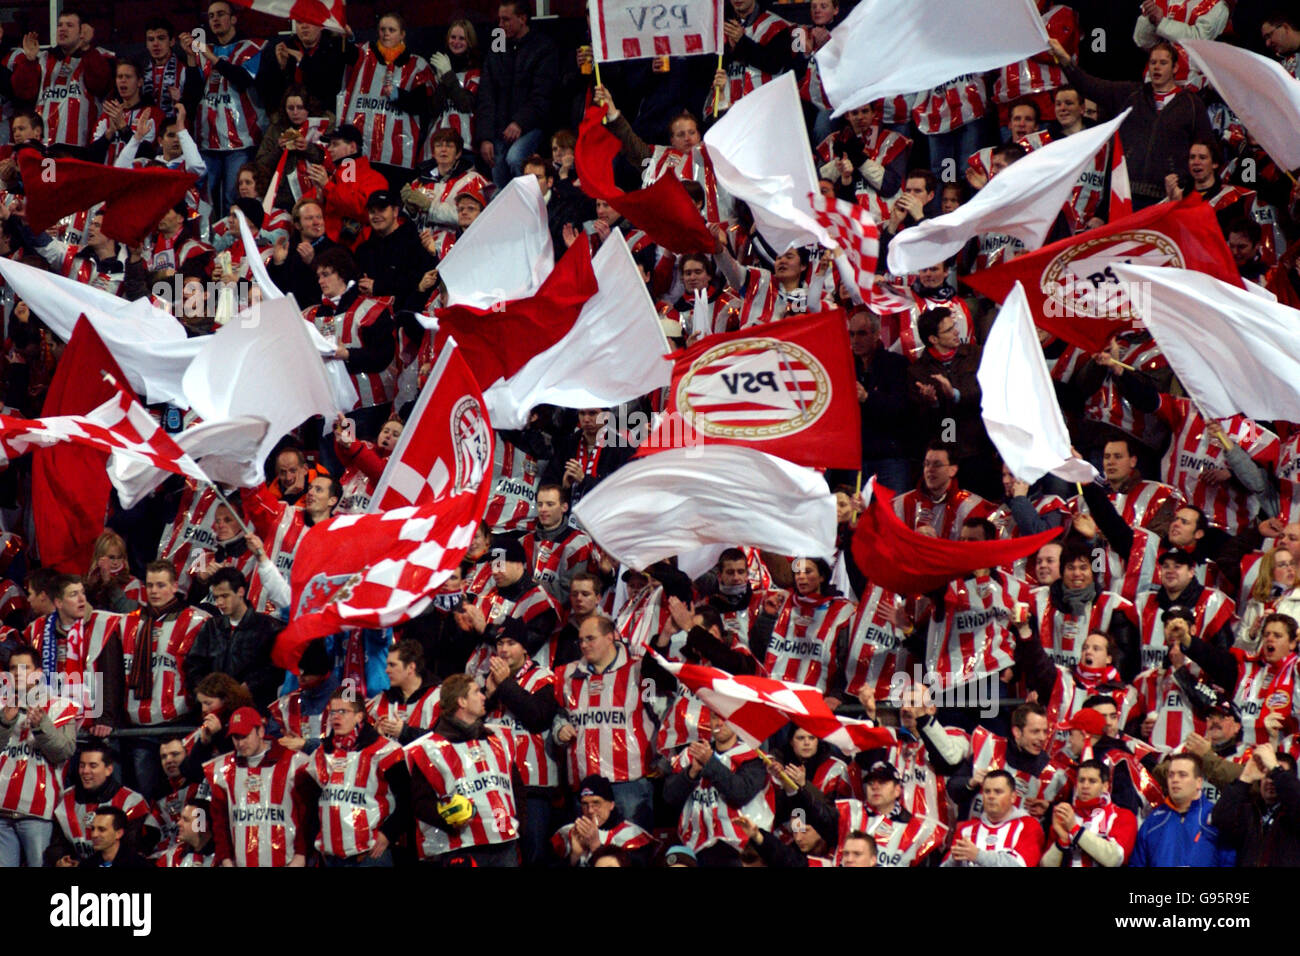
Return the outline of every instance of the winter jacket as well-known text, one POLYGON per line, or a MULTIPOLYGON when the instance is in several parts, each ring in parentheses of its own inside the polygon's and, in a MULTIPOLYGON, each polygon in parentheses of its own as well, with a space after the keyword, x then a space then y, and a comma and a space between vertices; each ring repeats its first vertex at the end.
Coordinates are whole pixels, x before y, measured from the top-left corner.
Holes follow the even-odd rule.
POLYGON ((482 69, 476 104, 476 142, 500 140, 504 129, 513 122, 524 131, 544 128, 551 110, 559 68, 558 50, 553 40, 533 27, 519 40, 507 41, 507 49, 502 52, 489 52, 482 69))
POLYGON ((1264 804, 1258 783, 1247 784, 1239 780, 1224 789, 1211 815, 1211 821, 1219 830, 1221 843, 1234 848, 1237 854, 1237 865, 1243 867, 1276 866, 1291 867, 1300 866, 1300 780, 1295 773, 1280 765, 1269 772, 1269 778, 1277 792, 1277 800, 1272 806, 1264 804))
POLYGON ((1212 803, 1204 797, 1198 797, 1181 813, 1168 803, 1156 808, 1143 823, 1139 831, 1129 865, 1135 867, 1229 867, 1235 864, 1236 854, 1233 849, 1220 845, 1220 832, 1211 822, 1212 803))
POLYGON ((274 700, 285 673, 271 662, 271 653, 277 637, 284 625, 276 619, 249 609, 234 628, 224 614, 213 614, 200 630, 184 663, 186 686, 194 689, 207 674, 224 673, 247 685, 257 707, 263 710, 274 700))

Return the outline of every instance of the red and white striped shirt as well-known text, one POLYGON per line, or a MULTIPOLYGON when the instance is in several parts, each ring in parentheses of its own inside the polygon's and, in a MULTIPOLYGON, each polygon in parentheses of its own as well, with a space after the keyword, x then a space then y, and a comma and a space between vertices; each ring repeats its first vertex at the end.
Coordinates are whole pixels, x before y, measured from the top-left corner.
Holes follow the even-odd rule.
POLYGON ((70 786, 59 797, 53 808, 53 817, 67 842, 72 846, 78 859, 88 859, 94 852, 90 837, 91 822, 98 807, 104 805, 116 807, 125 813, 129 822, 159 829, 159 824, 152 814, 147 800, 137 792, 125 787, 119 787, 106 804, 77 802, 75 787, 70 786))
MULTIPOLYGON (((656 839, 649 833, 635 824, 628 821, 621 821, 612 827, 598 826, 597 834, 600 846, 616 846, 632 851, 651 845, 656 839)), ((567 858, 570 851, 570 834, 575 824, 569 823, 561 827, 551 838, 551 846, 558 857, 567 858)), ((588 865, 591 852, 584 852, 578 865, 588 865)))
POLYGON ((1080 663, 1084 640, 1091 633, 1109 634, 1116 612, 1126 617, 1138 627, 1138 617, 1133 603, 1113 592, 1102 591, 1089 606, 1086 616, 1075 616, 1056 606, 1052 599, 1050 586, 1040 586, 1032 590, 1032 608, 1039 627, 1039 636, 1047 655, 1055 664, 1072 667, 1080 663))
POLYGON ((925 667, 927 675, 933 674, 938 686, 946 689, 996 674, 1014 664, 1015 640, 1007 624, 1013 619, 1016 603, 1028 603, 1029 589, 1027 584, 1000 571, 951 582, 944 595, 945 613, 942 621, 931 620, 927 636, 925 667))
POLYGON ((1143 480, 1123 494, 1108 490, 1108 496, 1125 523, 1132 527, 1148 527, 1161 508, 1171 499, 1180 505, 1184 500, 1183 495, 1172 486, 1159 482, 1143 480))
MULTIPOLYGON (((1136 841, 1138 826, 1137 820, 1132 812, 1111 802, 1108 798, 1103 798, 1103 803, 1089 810, 1086 817, 1081 817, 1075 807, 1075 821, 1070 829, 1072 835, 1080 829, 1103 839, 1116 842, 1123 850, 1123 859, 1119 865, 1126 863, 1136 841)), ((1078 844, 1061 850, 1068 858, 1067 865, 1073 867, 1090 867, 1098 865, 1078 844)))
MULTIPOLYGON (((1135 603, 1141 633, 1142 649, 1142 665, 1143 669, 1162 666, 1168 648, 1162 616, 1164 611, 1158 601, 1159 592, 1152 591, 1139 595, 1135 603)), ((1195 616, 1195 623, 1191 629, 1193 637, 1208 639, 1228 625, 1233 619, 1235 612, 1235 602, 1221 592, 1209 587, 1203 588, 1192 610, 1195 616)))
MULTIPOLYGON (((512 732, 516 745, 515 761, 524 787, 555 788, 561 785, 560 769, 548 751, 545 743, 550 731, 530 732, 498 699, 496 706, 488 716, 489 723, 504 727, 512 732)), ((552 694, 558 679, 553 672, 528 659, 522 669, 513 676, 522 691, 531 695, 544 688, 552 694)))
MULTIPOLYGON (((696 785, 690 792, 683 806, 678 824, 678 834, 684 844, 696 852, 719 843, 726 843, 739 851, 748 839, 736 824, 740 816, 747 816, 761 828, 770 830, 775 816, 775 792, 770 779, 765 776, 763 788, 743 806, 732 806, 710 779, 707 764, 696 785)), ((744 764, 760 758, 748 745, 737 742, 728 751, 714 751, 713 756, 725 769, 734 773, 744 764)), ((673 770, 677 773, 685 773, 691 765, 689 751, 681 751, 673 760, 673 770)))
MULTIPOLYGON (((993 87, 993 98, 1002 108, 1004 124, 1008 117, 1010 104, 1022 98, 1029 97, 1039 106, 1041 120, 1045 122, 1055 117, 1053 99, 1047 93, 1067 83, 1063 70, 1051 55, 1046 53, 1001 67, 993 87)), ((1058 40, 1071 56, 1077 55, 1079 43, 1079 25, 1076 11, 1064 5, 1054 5, 1040 14, 1049 37, 1058 40)))
MULTIPOLYGON (((1036 775, 1007 765, 1006 756, 1008 741, 979 725, 971 735, 972 770, 988 772, 997 769, 1007 770, 1015 780, 1014 806, 1019 807, 1027 800, 1041 800, 1050 803, 1059 795, 1063 796, 1067 791, 1070 783, 1066 764, 1057 758, 1048 761, 1036 775)), ((981 812, 983 803, 981 795, 977 794, 972 802, 971 815, 977 815, 981 812)))
POLYGON ((1296 668, 1300 660, 1294 652, 1275 664, 1270 664, 1259 655, 1249 655, 1239 648, 1232 648, 1239 664, 1239 675, 1234 697, 1241 711, 1243 742, 1248 745, 1256 745, 1269 742, 1270 734, 1264 723, 1264 716, 1275 712, 1285 719, 1279 736, 1295 733, 1300 724, 1300 698, 1296 686, 1296 668))
MULTIPOLYGON (((823 165, 818 169, 821 177, 839 183, 840 175, 835 165, 835 156, 844 154, 849 143, 856 140, 866 160, 872 160, 887 168, 910 151, 912 144, 910 140, 878 124, 870 128, 865 136, 857 136, 851 127, 847 126, 823 140, 817 150, 818 159, 823 165)), ((891 201, 896 193, 884 197, 864 179, 855 176, 856 202, 870 211, 878 223, 889 219, 891 201)))
POLYGON ((952 481, 943 497, 936 499, 922 485, 894 497, 894 510, 905 525, 914 530, 927 523, 934 528, 938 537, 959 541, 962 524, 969 518, 988 518, 993 512, 996 506, 974 493, 960 488, 952 481))
MULTIPOLYGON (((1176 31, 1163 34, 1144 17, 1139 17, 1133 40, 1147 50, 1159 39, 1174 37, 1213 40, 1223 32, 1229 21, 1229 6, 1221 0, 1164 0, 1160 5, 1163 11, 1162 26, 1164 21, 1173 21, 1176 31), (1149 42, 1143 42, 1143 35, 1150 37, 1149 42)), ((1198 91, 1204 89, 1207 82, 1203 73, 1192 64, 1186 50, 1176 43, 1179 55, 1174 65, 1174 81, 1178 86, 1198 91)), ((1144 70, 1144 80, 1148 79, 1144 70)))
POLYGON ((995 825, 984 816, 959 823, 953 840, 963 839, 974 843, 981 854, 994 854, 986 863, 980 861, 962 862, 954 861, 950 851, 942 866, 1021 866, 1031 868, 1037 866, 1043 847, 1043 832, 1040 823, 1022 810, 1013 809, 1007 817, 995 825))
MULTIPOLYGON (((51 819, 60 787, 56 768, 35 749, 27 710, 20 711, 16 724, 9 733, 7 746, 0 753, 0 809, 10 814, 47 820, 51 819)), ((45 710, 55 728, 62 727, 74 721, 79 715, 79 706, 74 701, 56 697, 49 700, 45 710)))
POLYGON ((874 698, 879 701, 891 698, 894 673, 906 673, 910 662, 910 655, 902 646, 906 635, 886 618, 885 613, 899 600, 899 596, 869 583, 852 619, 846 678, 847 693, 855 698, 865 685, 873 688, 874 698))
POLYGON ((325 735, 325 711, 315 714, 304 714, 302 710, 300 690, 296 689, 273 701, 268 708, 268 716, 282 728, 281 735, 303 738, 307 740, 318 740, 325 735))
POLYGON ((960 76, 942 85, 919 94, 914 102, 911 117, 921 134, 928 135, 947 133, 984 117, 987 112, 987 93, 982 75, 973 73, 960 76))
POLYGON ((1134 679, 1134 686, 1138 695, 1138 701, 1145 716, 1154 716, 1155 720, 1149 740, 1154 747, 1163 752, 1168 753, 1180 748, 1188 735, 1194 732, 1203 735, 1206 729, 1205 720, 1196 717, 1174 677, 1174 671, 1161 664, 1145 670, 1134 679))
POLYGON ((837 845, 834 858, 836 866, 842 865, 842 847, 851 832, 864 831, 876 841, 877 866, 897 868, 919 866, 931 852, 943 845, 947 836, 948 828, 933 818, 913 814, 905 821, 892 814, 887 815, 874 812, 869 805, 857 799, 839 799, 835 804, 839 819, 837 845))
POLYGON ((535 506, 537 490, 541 482, 542 463, 498 434, 494 450, 492 491, 484 519, 494 533, 532 529, 535 522, 535 506))
POLYGON ((102 673, 99 661, 112 637, 120 634, 125 615, 91 609, 85 618, 75 622, 64 632, 59 631, 60 621, 57 614, 37 618, 24 631, 25 642, 33 647, 39 655, 42 651, 47 634, 53 631, 56 639, 61 646, 57 649, 57 674, 71 692, 71 696, 81 707, 80 727, 85 728, 103 721, 102 706, 97 689, 102 673), (75 692, 79 686, 80 696, 75 692))
MULTIPOLYGON (((705 118, 716 117, 739 101, 742 97, 776 78, 776 74, 770 74, 731 56, 724 65, 728 75, 727 85, 715 96, 711 86, 702 112, 705 118)), ((766 46, 778 39, 783 30, 790 30, 791 24, 776 14, 756 8, 752 21, 744 27, 744 36, 760 46, 766 46)))
POLYGON ((422 775, 442 800, 458 793, 467 798, 473 807, 473 817, 454 834, 419 820, 419 859, 426 860, 463 847, 502 844, 519 839, 519 824, 511 776, 517 745, 510 730, 499 726, 488 726, 486 738, 453 742, 435 733, 427 734, 404 749, 410 773, 422 775))
POLYGON ((555 540, 542 539, 534 530, 522 536, 521 542, 529 561, 535 581, 549 593, 558 604, 567 600, 569 579, 576 573, 589 568, 593 561, 595 550, 593 542, 585 533, 571 527, 563 536, 555 540))
POLYGON ((381 693, 369 699, 366 706, 366 711, 370 720, 375 723, 384 718, 391 718, 402 722, 404 726, 424 730, 432 729, 441 713, 439 695, 439 685, 432 686, 424 684, 415 698, 406 703, 399 702, 387 692, 381 693))
POLYGON ((734 218, 733 202, 729 194, 718 186, 711 160, 702 145, 685 151, 666 146, 653 146, 653 152, 643 172, 643 186, 648 187, 668 173, 676 175, 681 181, 696 181, 705 192, 704 217, 709 223, 722 222, 734 218))
POLYGON ((435 82, 434 75, 424 58, 405 52, 390 66, 377 55, 374 43, 359 47, 356 60, 348 67, 344 77, 342 99, 344 105, 339 117, 339 123, 350 123, 361 131, 363 139, 362 153, 370 162, 413 168, 421 145, 419 118, 398 108, 394 95, 399 91, 411 92, 421 88, 432 89, 435 82))
POLYGON ((854 604, 844 597, 804 596, 792 592, 787 594, 777 614, 763 663, 768 674, 774 679, 804 684, 815 687, 824 694, 835 681, 838 667, 837 657, 849 637, 849 626, 853 618, 854 604))
MULTIPOLYGON (((44 123, 44 143, 51 145, 89 146, 97 112, 97 100, 87 87, 86 58, 80 54, 66 58, 58 48, 39 52, 35 65, 40 71, 40 83, 35 102, 36 111, 44 123)), ((18 73, 26 60, 14 60, 14 72, 18 73)))
POLYGON ((122 639, 124 671, 127 676, 126 710, 130 722, 137 726, 151 726, 171 722, 188 712, 187 690, 183 675, 184 661, 200 630, 211 615, 197 608, 187 606, 155 623, 148 635, 140 634, 142 613, 139 608, 126 616, 122 632, 122 639), (151 656, 149 667, 153 670, 152 691, 149 700, 140 700, 130 682, 134 657, 146 647, 151 656))
MULTIPOLYGON (((1207 423, 1193 407, 1191 400, 1162 394, 1157 414, 1170 428, 1174 435, 1162 464, 1163 477, 1192 503, 1205 512, 1209 523, 1234 535, 1245 524, 1249 523, 1259 504, 1255 496, 1241 494, 1230 481, 1212 485, 1202 479, 1203 472, 1226 467, 1226 452, 1219 443, 1210 438, 1206 430, 1207 423)), ((1260 465, 1270 468, 1276 463, 1280 442, 1277 435, 1244 416, 1239 414, 1219 421, 1226 435, 1260 465)))
MULTIPOLYGON (((460 110, 449 100, 440 115, 434 119, 426 135, 421 156, 423 160, 431 159, 433 155, 431 139, 434 132, 443 129, 450 129, 459 133, 462 139, 463 148, 466 152, 473 150, 475 125, 473 112, 460 110)), ((482 71, 476 67, 456 72, 455 77, 461 88, 472 98, 477 95, 482 71)))
POLYGON ((381 737, 363 748, 345 751, 336 749, 329 740, 317 748, 305 767, 305 773, 320 786, 319 807, 320 830, 315 846, 325 855, 338 858, 349 858, 370 852, 375 844, 376 833, 395 808, 395 796, 391 792, 385 773, 404 759, 402 748, 392 740, 381 737))
MULTIPOLYGON (((507 598, 497 588, 495 578, 489 576, 484 583, 477 603, 488 626, 497 625, 509 617, 527 623, 550 610, 560 616, 559 607, 553 598, 541 586, 534 585, 516 599, 507 598)), ((477 677, 481 681, 485 680, 493 648, 487 644, 481 644, 467 661, 466 672, 477 677)), ((533 659, 540 665, 550 660, 553 651, 548 642, 540 647, 533 655, 533 659)))
POLYGON ((574 661, 565 666, 555 686, 557 700, 577 734, 569 753, 569 779, 577 782, 594 773, 617 783, 641 779, 650 767, 654 726, 644 701, 640 661, 632 658, 625 645, 617 644, 614 659, 606 669, 597 674, 585 660, 574 661))
POLYGON ((177 843, 172 845, 157 858, 156 865, 161 868, 181 868, 216 867, 216 855, 211 843, 202 851, 194 851, 187 844, 177 843))
MULTIPOLYGON (((340 315, 336 307, 325 302, 304 310, 303 318, 314 324, 321 335, 335 339, 338 345, 351 349, 363 348, 362 331, 386 316, 391 317, 392 298, 358 296, 340 315)), ((397 370, 394 363, 380 372, 349 372, 349 377, 357 391, 358 400, 353 409, 382 405, 392 401, 396 393, 397 370)))
POLYGON ((224 754, 205 768, 213 799, 213 811, 219 825, 224 820, 225 832, 214 826, 218 863, 228 856, 237 867, 286 867, 297 853, 305 853, 304 837, 305 807, 295 787, 297 775, 304 770, 310 758, 302 754, 283 750, 274 746, 255 758, 239 758, 233 753, 224 754))
MULTIPOLYGON (((204 57, 199 66, 205 78, 196 121, 196 142, 202 150, 221 151, 246 149, 258 145, 267 124, 266 117, 256 93, 255 85, 249 85, 242 93, 204 57)), ((221 58, 255 76, 263 47, 263 40, 242 39, 236 42, 231 50, 221 58)))
POLYGON ((214 550, 218 543, 212 525, 216 510, 220 503, 216 493, 211 486, 205 484, 201 486, 192 479, 187 479, 185 488, 182 492, 176 515, 164 530, 158 547, 157 560, 171 560, 176 569, 178 582, 192 560, 194 549, 214 550))

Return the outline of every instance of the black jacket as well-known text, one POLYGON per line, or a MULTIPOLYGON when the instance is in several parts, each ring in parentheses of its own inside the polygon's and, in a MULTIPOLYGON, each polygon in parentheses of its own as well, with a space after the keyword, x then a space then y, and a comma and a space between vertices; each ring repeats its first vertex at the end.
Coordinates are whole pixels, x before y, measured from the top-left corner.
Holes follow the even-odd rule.
POLYGON ((861 418, 862 460, 897 458, 904 457, 903 439, 907 429, 908 363, 904 357, 894 353, 879 345, 865 365, 856 355, 854 359, 856 379, 867 392, 867 398, 860 402, 861 418))
POLYGON ((1295 773, 1280 765, 1270 771, 1268 778, 1276 789, 1278 800, 1272 807, 1265 805, 1261 796, 1259 783, 1247 784, 1239 780, 1224 789, 1212 813, 1211 822, 1219 830, 1221 842, 1235 848, 1237 852, 1237 865, 1243 867, 1300 867, 1300 780, 1295 773))
MULTIPOLYGON (((601 448, 594 476, 585 476, 580 482, 575 482, 569 490, 569 498, 571 507, 602 480, 630 460, 637 450, 626 441, 601 448)), ((582 437, 581 431, 574 431, 555 440, 553 453, 543 474, 542 483, 563 484, 564 468, 570 459, 576 458, 582 437)))
POLYGON ((488 52, 483 66, 477 95, 475 119, 476 143, 498 140, 505 128, 513 122, 524 131, 544 128, 550 115, 559 68, 558 51, 554 41, 532 26, 526 35, 518 41, 508 41, 505 52, 488 52))
POLYGON ((401 626, 400 639, 411 639, 418 642, 424 652, 426 670, 436 683, 456 673, 463 673, 468 659, 480 641, 480 636, 474 632, 461 630, 456 623, 451 612, 432 606, 424 612, 401 626))
POLYGON ((927 350, 923 351, 917 361, 908 368, 909 383, 922 383, 936 386, 937 405, 932 405, 920 397, 914 386, 909 389, 909 399, 913 406, 913 423, 920 426, 917 433, 924 437, 939 435, 948 419, 955 421, 959 460, 991 450, 981 415, 981 390, 977 377, 982 352, 979 345, 967 344, 959 346, 950 362, 942 362, 927 350), (945 397, 942 389, 932 381, 932 375, 944 375, 955 390, 954 398, 945 397))
POLYGON ((277 619, 249 609, 233 630, 226 615, 214 613, 200 630, 184 662, 185 685, 192 689, 207 675, 215 672, 228 674, 238 682, 246 684, 258 708, 263 709, 275 700, 285 672, 271 662, 271 654, 276 638, 285 625, 277 619))
POLYGON ((703 781, 707 779, 728 806, 737 809, 742 808, 763 790, 767 783, 767 771, 762 761, 757 759, 746 760, 735 770, 726 769, 714 752, 698 779, 689 777, 689 768, 672 775, 664 783, 663 800, 676 809, 684 806, 695 788, 703 781))
MULTIPOLYGON (((304 239, 296 229, 290 241, 290 250, 285 261, 277 266, 273 261, 267 264, 268 275, 273 283, 285 294, 292 294, 300 307, 304 309, 321 303, 321 294, 314 266, 303 261, 297 247, 304 239)), ((313 243, 314 253, 313 261, 328 249, 343 247, 327 236, 323 235, 313 243)))
MULTIPOLYGON (((275 54, 275 47, 279 41, 274 39, 267 42, 263 50, 256 79, 257 88, 268 113, 276 113, 287 87, 294 84, 295 75, 301 70, 302 84, 318 103, 321 110, 331 112, 335 109, 336 97, 342 85, 346 65, 344 51, 333 34, 323 33, 314 51, 304 54, 300 62, 290 56, 282 69, 275 54)), ((282 39, 285 45, 294 50, 303 50, 302 42, 294 36, 282 39)))
POLYGON ((102 853, 97 852, 79 862, 79 868, 154 869, 154 865, 139 853, 120 847, 115 859, 110 863, 104 863, 102 853))
MULTIPOLYGON (((548 607, 524 623, 526 628, 525 645, 529 655, 534 654, 546 645, 558 627, 558 615, 554 609, 548 607)), ((499 586, 495 589, 502 597, 514 602, 519 602, 531 591, 535 589, 546 592, 533 577, 531 570, 526 565, 521 576, 513 585, 499 586)), ((479 639, 494 643, 496 638, 496 626, 489 624, 479 639)))
POLYGON ((1107 120, 1131 107, 1133 111, 1119 130, 1130 179, 1134 210, 1141 209, 1166 199, 1165 178, 1170 172, 1183 173, 1187 168, 1188 151, 1194 139, 1213 136, 1213 131, 1204 103, 1196 93, 1185 90, 1176 93, 1163 109, 1158 109, 1150 83, 1118 82, 1094 77, 1071 65, 1064 68, 1071 84, 1078 87, 1085 96, 1094 100, 1107 120))
POLYGON ((404 218, 388 236, 380 236, 374 233, 356 248, 355 257, 360 273, 373 279, 373 296, 393 296, 395 310, 421 310, 428 295, 419 292, 418 285, 424 274, 436 266, 437 261, 421 244, 415 225, 404 218))

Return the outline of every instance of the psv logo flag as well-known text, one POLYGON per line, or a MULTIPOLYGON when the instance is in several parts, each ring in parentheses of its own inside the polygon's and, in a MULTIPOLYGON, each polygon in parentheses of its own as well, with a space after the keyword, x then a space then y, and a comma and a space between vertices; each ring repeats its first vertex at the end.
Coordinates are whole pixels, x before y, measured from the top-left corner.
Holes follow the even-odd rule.
POLYGON ((707 338, 669 357, 675 363, 667 408, 637 453, 640 457, 670 448, 715 444, 743 445, 809 467, 858 469, 861 461, 860 413, 845 314, 840 310, 829 310, 707 338))
POLYGON ((604 62, 662 56, 713 55, 723 50, 721 5, 719 0, 688 0, 666 3, 637 0, 591 0, 589 10, 594 60, 604 62))
POLYGON ((1090 352, 1101 351, 1114 333, 1129 326, 1141 313, 1144 298, 1151 294, 1141 283, 1123 282, 1113 269, 1116 264, 1197 270, 1244 288, 1213 211, 1196 193, 1176 203, 1161 203, 1103 226, 1055 243, 1001 265, 970 274, 963 280, 977 291, 1001 303, 1018 281, 1023 285, 1034 324, 1069 343, 1090 352))

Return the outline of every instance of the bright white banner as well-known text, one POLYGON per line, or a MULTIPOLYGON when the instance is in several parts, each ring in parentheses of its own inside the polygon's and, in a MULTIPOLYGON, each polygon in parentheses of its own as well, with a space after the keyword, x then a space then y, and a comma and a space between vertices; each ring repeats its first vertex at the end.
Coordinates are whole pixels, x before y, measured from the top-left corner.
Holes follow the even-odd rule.
POLYGON ((718 0, 681 0, 665 3, 654 0, 590 0, 588 6, 594 59, 601 62, 635 59, 656 56, 681 56, 718 53, 723 49, 722 24, 718 0))

